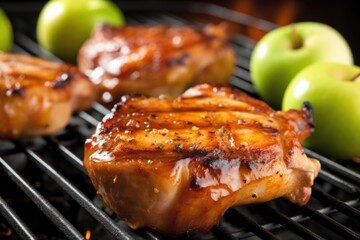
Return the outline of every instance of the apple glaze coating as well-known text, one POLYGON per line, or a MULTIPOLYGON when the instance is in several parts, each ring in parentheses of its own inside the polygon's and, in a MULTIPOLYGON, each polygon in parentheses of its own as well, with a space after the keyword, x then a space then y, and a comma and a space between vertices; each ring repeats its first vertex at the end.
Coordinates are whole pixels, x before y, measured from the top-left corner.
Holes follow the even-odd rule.
POLYGON ((162 94, 177 97, 188 87, 200 83, 209 83, 227 85, 229 81, 235 65, 235 53, 227 44, 228 35, 226 23, 217 25, 210 25, 202 29, 196 29, 188 27, 171 27, 162 25, 154 26, 131 26, 115 27, 107 25, 101 25, 94 32, 92 36, 82 47, 78 56, 78 63, 80 70, 86 74, 96 85, 98 89, 97 100, 112 107, 114 103, 118 102, 123 94, 138 93, 150 96, 158 96, 162 94))
POLYGON ((13 139, 24 136, 29 136, 31 137, 51 134, 63 128, 68 122, 73 112, 80 110, 88 109, 95 97, 95 87, 87 77, 80 72, 73 66, 52 62, 35 57, 17 54, 10 54, 0 53, 0 138, 8 138, 13 139))
POLYGON ((311 186, 320 169, 319 160, 307 158, 299 142, 309 136, 313 129, 309 108, 305 107, 301 110, 275 111, 262 102, 230 88, 201 84, 188 90, 178 98, 164 97, 124 96, 98 126, 95 132, 85 143, 84 165, 98 194, 102 197, 104 203, 112 209, 134 229, 146 226, 174 236, 193 229, 198 229, 205 232, 217 223, 227 209, 233 206, 263 202, 282 197, 300 205, 306 204, 311 194, 311 186))

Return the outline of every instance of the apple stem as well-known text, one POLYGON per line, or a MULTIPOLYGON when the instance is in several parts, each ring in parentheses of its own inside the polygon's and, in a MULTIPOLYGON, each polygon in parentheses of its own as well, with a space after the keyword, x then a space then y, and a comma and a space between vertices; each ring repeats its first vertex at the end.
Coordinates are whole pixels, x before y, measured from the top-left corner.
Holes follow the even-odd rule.
POLYGON ((359 81, 360 79, 360 72, 358 73, 354 76, 354 77, 349 80, 351 81, 359 81))
POLYGON ((296 30, 296 25, 294 24, 290 25, 292 26, 291 38, 292 44, 293 49, 297 49, 301 48, 303 43, 302 40, 302 39, 298 33, 297 28, 296 30))

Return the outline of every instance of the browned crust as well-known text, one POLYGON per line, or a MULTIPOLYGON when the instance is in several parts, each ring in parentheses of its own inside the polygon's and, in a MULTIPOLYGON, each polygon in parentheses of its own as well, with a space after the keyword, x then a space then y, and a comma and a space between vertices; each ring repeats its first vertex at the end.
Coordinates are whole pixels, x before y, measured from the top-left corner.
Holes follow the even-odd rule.
POLYGON ((0 137, 5 138, 17 138, 21 136, 30 136, 47 135, 55 132, 63 128, 67 123, 73 111, 88 109, 90 107, 95 95, 95 89, 92 83, 81 73, 74 66, 52 62, 36 57, 17 54, 10 54, 0 53, 0 115, 3 116, 0 121, 0 137))
POLYGON ((82 72, 88 75, 97 86, 98 90, 98 101, 103 102, 113 103, 118 101, 120 95, 132 93, 139 93, 151 96, 157 96, 164 94, 178 97, 188 86, 206 82, 227 85, 235 65, 235 53, 227 44, 226 26, 221 24, 201 29, 196 29, 188 27, 171 27, 163 25, 153 26, 131 26, 115 27, 107 25, 102 25, 94 31, 93 35, 82 47, 78 56, 78 64, 82 72), (107 101, 105 96, 110 97, 107 101))
POLYGON ((248 204, 268 201, 280 197, 284 197, 300 205, 306 204, 311 195, 311 186, 320 169, 319 161, 307 158, 299 142, 299 138, 307 137, 311 132, 310 116, 305 109, 301 111, 276 112, 264 103, 232 89, 204 84, 190 89, 179 98, 149 98, 142 96, 126 96, 99 125, 95 133, 85 144, 84 165, 94 185, 106 204, 134 228, 148 226, 171 235, 176 235, 192 229, 209 230, 213 224, 217 223, 226 210, 231 206, 248 204))

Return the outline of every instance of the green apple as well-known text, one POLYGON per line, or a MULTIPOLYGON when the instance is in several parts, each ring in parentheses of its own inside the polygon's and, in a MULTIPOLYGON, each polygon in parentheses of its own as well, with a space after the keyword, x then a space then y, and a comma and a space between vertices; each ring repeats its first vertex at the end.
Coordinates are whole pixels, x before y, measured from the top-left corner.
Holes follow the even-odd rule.
POLYGON ((274 108, 279 109, 281 106, 283 95, 287 86, 291 80, 300 70, 309 65, 318 62, 335 62, 349 64, 353 64, 353 57, 348 44, 338 31, 327 25, 316 22, 300 22, 278 28, 271 31, 264 36, 256 45, 250 59, 250 72, 255 87, 260 97, 268 103, 274 108))
POLYGON ((303 102, 308 101, 312 105, 314 112, 315 131, 303 144, 307 147, 325 155, 337 159, 349 159, 360 156, 360 67, 354 65, 350 65, 335 63, 322 62, 313 64, 305 68, 298 73, 288 86, 285 92, 282 106, 283 110, 292 109, 300 109, 303 102))
POLYGON ((2 51, 6 52, 10 50, 12 45, 13 39, 12 25, 11 24, 7 16, 3 10, 1 8, 0 10, 0 51, 2 51))
POLYGON ((82 45, 90 36, 94 28, 97 24, 105 22, 114 25, 120 25, 124 24, 124 17, 120 9, 113 2, 106 0, 53 0, 48 2, 43 8, 40 13, 37 24, 37 39, 40 45, 65 61, 75 62, 79 49, 82 45))

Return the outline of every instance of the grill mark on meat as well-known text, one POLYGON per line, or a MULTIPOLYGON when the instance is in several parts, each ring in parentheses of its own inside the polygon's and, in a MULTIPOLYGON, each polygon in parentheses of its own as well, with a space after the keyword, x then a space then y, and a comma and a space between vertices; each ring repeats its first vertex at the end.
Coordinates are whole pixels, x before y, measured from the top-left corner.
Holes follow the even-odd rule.
MULTIPOLYGON (((319 163, 315 160, 307 158, 301 150, 299 138, 304 138, 310 135, 309 126, 304 111, 275 112, 268 107, 261 113, 257 114, 257 107, 251 108, 251 114, 239 111, 235 113, 227 111, 229 99, 233 99, 232 92, 209 85, 201 85, 194 88, 187 97, 202 95, 203 102, 207 102, 213 95, 221 96, 208 105, 203 104, 204 111, 192 111, 186 107, 191 104, 198 108, 198 98, 175 105, 170 98, 167 105, 160 99, 150 98, 148 102, 137 98, 125 100, 118 112, 114 111, 105 117, 95 133, 85 144, 84 165, 97 190, 107 204, 123 219, 132 219, 131 226, 140 227, 148 226, 175 235, 194 229, 209 230, 215 224, 228 208, 233 206, 268 201, 275 198, 284 197, 303 206, 309 199, 312 184, 320 169, 319 163), (114 185, 114 175, 121 177, 114 185), (114 155, 113 160, 108 160, 109 153, 114 155), (194 219, 194 225, 190 225, 188 219, 194 219), (177 111, 184 106, 188 111, 177 111), (101 132, 104 127, 110 132, 101 132), (145 115, 137 112, 145 110, 145 115), (224 108, 219 108, 222 103, 224 108)), ((254 100, 254 104, 262 105, 259 109, 267 107, 254 100)))
POLYGON ((207 159, 201 164, 204 166, 208 168, 212 168, 214 163, 219 159, 217 158, 209 158, 211 159, 207 159))
MULTIPOLYGON (((155 114, 156 118, 153 117, 155 113, 126 113, 122 114, 106 128, 103 128, 105 132, 111 129, 120 131, 129 130, 145 130, 150 132, 153 130, 166 129, 173 130, 186 128, 190 125, 193 126, 191 130, 200 132, 212 128, 215 130, 227 123, 229 126, 227 131, 231 131, 231 129, 257 129, 274 136, 280 133, 276 123, 272 123, 273 127, 269 124, 261 124, 257 121, 252 119, 247 116, 243 116, 244 112, 233 112, 234 118, 241 118, 244 123, 239 125, 237 119, 229 120, 219 123, 211 122, 214 116, 210 117, 213 113, 205 112, 180 112, 163 112, 155 114), (186 117, 190 117, 194 120, 190 121, 186 120, 186 117), (202 118, 201 116, 207 116, 206 118, 202 118), (138 124, 129 124, 132 123, 136 122, 138 124)), ((216 116, 226 114, 229 111, 218 111, 216 116)), ((264 117, 264 121, 266 121, 267 117, 264 117)))
POLYGON ((190 181, 190 188, 194 190, 199 190, 203 188, 199 183, 199 179, 195 176, 193 176, 190 181))
POLYGON ((6 92, 6 96, 8 96, 8 97, 16 95, 21 97, 24 98, 26 97, 25 91, 24 87, 18 86, 16 86, 16 87, 8 89, 6 92))
POLYGON ((181 55, 181 56, 176 58, 170 59, 167 61, 167 65, 171 67, 172 66, 179 65, 183 65, 185 64, 187 59, 190 57, 189 53, 186 52, 181 55))
POLYGON ((202 82, 206 79, 211 82, 223 85, 227 84, 236 61, 234 51, 228 45, 228 33, 223 25, 214 25, 205 28, 212 29, 212 32, 203 28, 198 30, 188 27, 177 27, 161 25, 155 26, 127 26, 123 27, 103 25, 94 29, 93 34, 82 47, 79 52, 78 63, 79 68, 98 84, 98 101, 116 103, 117 97, 127 93, 139 92, 151 96, 157 96, 161 94, 168 94, 172 96, 178 96, 189 86, 202 82), (110 93, 115 99, 110 100, 101 98, 104 92, 110 93), (214 69, 218 74, 209 74, 209 69, 214 69), (114 79, 113 84, 109 85, 109 79, 114 79))
POLYGON ((93 85, 75 66, 71 65, 53 62, 37 57, 19 54, 4 53, 0 53, 0 115, 3 116, 0 120, 0 137, 16 139, 23 136, 32 137, 51 134, 65 127, 71 117, 71 113, 81 110, 89 109, 95 96, 95 89, 93 85))
POLYGON ((62 88, 70 84, 70 83, 73 78, 71 74, 66 72, 61 74, 56 78, 56 80, 54 82, 53 87, 57 89, 62 88))

